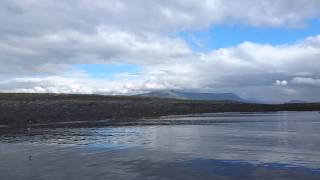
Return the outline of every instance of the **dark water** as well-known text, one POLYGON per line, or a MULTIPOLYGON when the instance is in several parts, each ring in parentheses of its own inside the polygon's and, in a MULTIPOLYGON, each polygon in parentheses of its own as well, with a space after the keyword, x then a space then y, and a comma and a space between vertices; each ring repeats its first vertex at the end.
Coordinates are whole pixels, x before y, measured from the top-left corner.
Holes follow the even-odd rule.
POLYGON ((162 120, 171 121, 178 125, 129 126, 123 127, 59 129, 32 129, 26 133, 4 134, 0 135, 0 180, 61 180, 138 179, 228 179, 281 179, 295 180, 320 179, 320 112, 281 112, 279 113, 254 113, 247 114, 239 113, 211 114, 187 116, 174 116, 162 118, 162 120))

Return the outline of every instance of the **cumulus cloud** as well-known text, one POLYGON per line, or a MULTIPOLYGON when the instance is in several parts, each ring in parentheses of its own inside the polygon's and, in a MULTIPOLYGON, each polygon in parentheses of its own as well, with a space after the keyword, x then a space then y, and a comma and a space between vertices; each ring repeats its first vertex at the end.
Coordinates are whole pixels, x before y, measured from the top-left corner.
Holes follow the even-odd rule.
POLYGON ((180 39, 174 38, 169 38, 165 36, 151 33, 138 34, 134 34, 130 32, 104 27, 98 27, 96 34, 82 34, 76 31, 60 32, 52 34, 48 34, 38 37, 31 37, 12 38, 6 42, 0 42, 0 62, 2 73, 6 72, 10 73, 15 72, 21 73, 30 71, 31 73, 45 71, 72 64, 83 63, 130 63, 147 64, 162 63, 166 60, 175 59, 182 59, 189 55, 191 51, 187 46, 185 42, 180 39), (17 70, 21 67, 26 67, 23 71, 17 70))
POLYGON ((278 84, 284 85, 288 85, 287 79, 291 79, 297 75, 306 72, 312 76, 318 75, 320 70, 320 63, 319 59, 320 55, 320 47, 317 43, 310 43, 310 39, 313 42, 320 39, 317 37, 310 37, 305 40, 291 45, 278 45, 274 46, 266 44, 258 44, 250 42, 245 42, 237 46, 229 48, 223 48, 206 53, 194 53, 186 63, 180 64, 179 63, 168 66, 155 66, 150 68, 165 69, 166 76, 163 76, 163 78, 180 77, 191 79, 197 79, 197 83, 204 84, 211 84, 213 87, 221 85, 247 86, 254 85, 273 85, 278 79, 278 84))
POLYGON ((288 85, 288 82, 285 80, 280 81, 282 80, 276 80, 276 83, 275 84, 279 86, 284 86, 288 85))
POLYGON ((149 82, 143 79, 123 79, 119 80, 101 79, 95 79, 88 77, 74 77, 52 76, 48 76, 43 78, 16 78, 1 82, 0 85, 2 86, 6 86, 8 90, 2 90, 2 92, 12 92, 35 93, 66 93, 89 94, 135 94, 147 91, 156 90, 167 88, 160 84, 153 82, 149 82))
MULTIPOLYGON (((153 89, 199 89, 211 91, 231 91, 241 94, 257 94, 269 98, 266 92, 274 91, 278 94, 284 93, 284 88, 289 89, 286 94, 300 94, 288 92, 309 91, 300 86, 318 84, 320 49, 320 36, 310 37, 293 44, 276 45, 262 44, 251 42, 244 42, 236 46, 213 50, 207 53, 194 52, 184 40, 173 35, 182 30, 186 31, 200 30, 219 24, 244 24, 249 26, 280 27, 278 26, 293 28, 304 26, 307 20, 320 17, 320 1, 316 0, 303 1, 299 0, 239 0, 235 1, 219 0, 205 0, 200 2, 196 0, 152 0, 148 1, 136 0, 131 1, 121 0, 116 1, 110 0, 68 0, 62 1, 40 0, 0 0, 0 20, 3 25, 0 28, 0 90, 5 91, 35 92, 76 93, 130 94, 153 89), (74 64, 117 63, 136 64, 143 67, 142 71, 134 75, 115 75, 115 79, 99 79, 85 75, 78 75, 74 70, 74 64)), ((309 93, 315 97, 320 98, 316 93, 309 93)))
POLYGON ((320 86, 320 79, 316 79, 309 77, 296 77, 292 79, 291 82, 298 85, 305 85, 316 86, 320 86))
POLYGON ((239 23, 257 26, 298 26, 304 23, 309 18, 319 17, 320 2, 316 0, 303 1, 299 0, 284 0, 280 1, 262 0, 240 0, 236 1, 214 0, 206 0, 201 3, 195 0, 182 1, 152 0, 147 2, 139 0, 130 1, 120 0, 116 1, 106 0, 98 0, 93 2, 88 0, 69 0, 56 2, 49 0, 28 0, 24 1, 14 0, 0 0, 0 19, 3 25, 0 29, 0 72, 10 74, 15 73, 20 74, 49 72, 53 73, 65 68, 70 64, 83 63, 100 63, 110 62, 146 64, 172 62, 171 60, 184 59, 189 56, 191 51, 183 40, 167 35, 173 32, 205 28, 215 24, 239 23))
POLYGON ((261 26, 299 25, 309 18, 314 17, 319 17, 319 12, 320 2, 317 0, 310 0, 306 1, 300 0, 240 0, 236 1, 216 0, 205 0, 200 3, 196 0, 152 0, 148 1, 138 0, 129 1, 123 0, 95 0, 97 1, 81 0, 54 1, 48 0, 27 0, 23 1, 15 0, 1 0, 1 21, 8 25, 0 28, 7 33, 34 34, 41 34, 60 30, 64 28, 69 29, 77 29, 87 33, 93 30, 97 24, 106 24, 135 31, 144 30, 173 30, 185 28, 193 29, 206 27, 211 24, 239 22, 245 24, 261 26), (17 28, 17 24, 26 29, 17 28), (8 16, 12 17, 9 20, 8 16))
MULTIPOLYGON (((266 44, 258 44, 250 42, 245 42, 237 46, 228 48, 224 48, 205 53, 188 52, 183 61, 179 60, 175 57, 170 58, 171 63, 157 63, 145 64, 143 71, 135 74, 121 74, 115 75, 116 79, 94 79, 88 75, 67 77, 55 76, 40 78, 20 78, 7 81, 7 89, 24 92, 48 92, 81 93, 122 94, 124 93, 133 94, 156 89, 187 89, 215 91, 232 91, 241 94, 264 94, 263 97, 267 97, 267 93, 271 94, 268 98, 276 100, 280 98, 269 92, 283 93, 284 98, 288 98, 294 95, 298 95, 301 90, 308 92, 308 89, 302 89, 307 85, 319 85, 319 79, 311 78, 317 76, 320 72, 320 61, 318 60, 320 56, 320 47, 318 43, 319 37, 309 37, 304 40, 292 45, 282 45, 274 46, 266 44), (295 77, 298 75, 307 75, 310 77, 295 77), (279 90, 275 89, 274 85, 279 86, 279 90)), ((316 93, 313 93, 314 97, 317 97, 316 93)), ((1 87, 5 87, 3 82, 1 87)))

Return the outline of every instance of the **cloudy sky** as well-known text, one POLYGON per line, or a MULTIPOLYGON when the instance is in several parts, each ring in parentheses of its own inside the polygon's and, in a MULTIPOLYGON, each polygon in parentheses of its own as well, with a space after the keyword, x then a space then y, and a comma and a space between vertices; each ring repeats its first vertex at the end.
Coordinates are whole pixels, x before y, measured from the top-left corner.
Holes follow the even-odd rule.
POLYGON ((296 99, 320 102, 320 0, 239 0, 235 1, 225 0, 63 0, 0 0, 0 91, 9 92, 91 93, 108 94, 132 94, 161 89, 179 89, 206 92, 233 92, 244 98, 257 99, 268 101, 284 101, 296 99))

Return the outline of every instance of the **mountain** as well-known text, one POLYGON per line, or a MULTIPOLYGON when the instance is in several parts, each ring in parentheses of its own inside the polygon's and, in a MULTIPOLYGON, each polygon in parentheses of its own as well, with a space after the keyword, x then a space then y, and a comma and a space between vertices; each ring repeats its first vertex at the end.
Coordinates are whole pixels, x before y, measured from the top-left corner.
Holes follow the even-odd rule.
POLYGON ((221 100, 238 101, 247 102, 247 101, 232 93, 204 93, 192 92, 188 92, 173 90, 164 90, 160 91, 153 91, 145 94, 141 94, 137 96, 149 97, 168 98, 178 99, 193 100, 221 100))
POLYGON ((290 104, 298 104, 309 103, 307 101, 299 100, 292 100, 285 103, 290 104))

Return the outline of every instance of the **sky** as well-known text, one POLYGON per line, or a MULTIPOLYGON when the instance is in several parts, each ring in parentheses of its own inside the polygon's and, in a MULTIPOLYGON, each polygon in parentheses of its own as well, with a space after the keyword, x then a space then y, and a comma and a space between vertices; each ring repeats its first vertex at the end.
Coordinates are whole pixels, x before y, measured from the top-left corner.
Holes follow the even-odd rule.
POLYGON ((235 1, 223 0, 96 0, 65 0, 61 1, 45 0, 0 0, 0 92, 112 94, 131 95, 150 91, 170 89, 201 92, 232 92, 244 98, 275 102, 282 102, 293 100, 320 101, 320 0, 239 0, 235 1))

